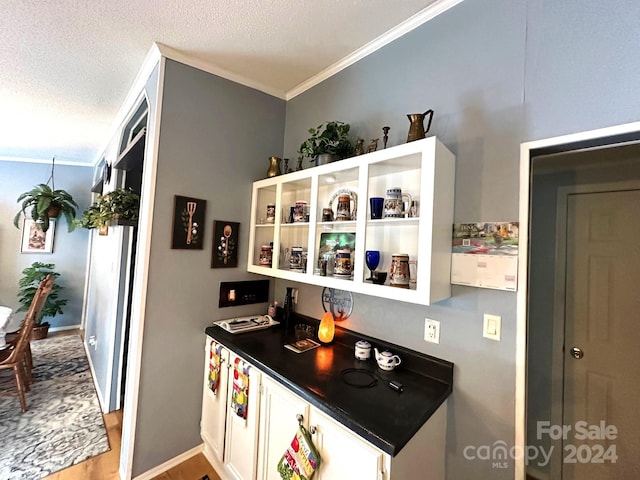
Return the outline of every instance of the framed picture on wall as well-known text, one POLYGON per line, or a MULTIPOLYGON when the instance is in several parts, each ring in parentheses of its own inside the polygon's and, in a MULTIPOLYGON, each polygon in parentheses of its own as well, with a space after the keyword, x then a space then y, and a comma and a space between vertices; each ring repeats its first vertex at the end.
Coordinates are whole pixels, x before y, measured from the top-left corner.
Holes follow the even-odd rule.
POLYGON ((226 221, 214 220, 214 239, 213 244, 211 268, 232 268, 238 266, 238 255, 239 223, 226 221))
POLYGON ((43 231, 40 224, 30 219, 25 219, 23 225, 21 248, 21 253, 52 253, 53 249, 53 243, 56 221, 55 219, 50 219, 49 227, 46 232, 43 231))
POLYGON ((206 200, 199 199, 175 195, 174 200, 173 222, 172 233, 172 249, 203 249, 205 224, 206 200))

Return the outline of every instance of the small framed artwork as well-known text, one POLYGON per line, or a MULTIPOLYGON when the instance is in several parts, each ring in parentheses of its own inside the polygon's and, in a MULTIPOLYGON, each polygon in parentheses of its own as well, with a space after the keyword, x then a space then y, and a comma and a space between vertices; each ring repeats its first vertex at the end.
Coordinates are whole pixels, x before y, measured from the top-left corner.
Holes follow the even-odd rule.
POLYGON ((49 219, 49 229, 45 232, 43 231, 40 224, 30 219, 24 219, 21 247, 21 253, 52 253, 53 249, 53 242, 56 222, 55 219, 49 219))
POLYGON ((240 224, 237 222, 233 222, 214 220, 214 240, 213 244, 211 268, 232 268, 238 266, 238 250, 239 228, 240 224))
POLYGON ((172 235, 172 249, 203 249, 204 237, 206 205, 206 200, 174 195, 174 205, 172 235))

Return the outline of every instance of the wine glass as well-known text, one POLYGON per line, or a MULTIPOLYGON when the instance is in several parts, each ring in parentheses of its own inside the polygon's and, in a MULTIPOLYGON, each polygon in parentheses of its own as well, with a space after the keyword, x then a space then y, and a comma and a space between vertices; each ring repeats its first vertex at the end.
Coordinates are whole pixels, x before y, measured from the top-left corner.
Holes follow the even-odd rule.
POLYGON ((380 260, 380 252, 375 250, 367 250, 365 253, 366 266, 370 269, 370 276, 367 280, 372 280, 372 274, 379 264, 380 260))

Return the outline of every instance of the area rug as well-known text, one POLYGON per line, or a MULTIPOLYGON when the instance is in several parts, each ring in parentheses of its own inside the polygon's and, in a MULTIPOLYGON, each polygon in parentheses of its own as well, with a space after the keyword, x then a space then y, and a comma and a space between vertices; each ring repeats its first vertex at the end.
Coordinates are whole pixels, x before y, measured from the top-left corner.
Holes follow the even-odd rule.
POLYGON ((34 364, 31 391, 27 393, 28 411, 22 415, 17 394, 0 396, 0 480, 36 480, 109 450, 109 445, 102 415, 82 341, 78 335, 71 335, 31 342, 34 364))

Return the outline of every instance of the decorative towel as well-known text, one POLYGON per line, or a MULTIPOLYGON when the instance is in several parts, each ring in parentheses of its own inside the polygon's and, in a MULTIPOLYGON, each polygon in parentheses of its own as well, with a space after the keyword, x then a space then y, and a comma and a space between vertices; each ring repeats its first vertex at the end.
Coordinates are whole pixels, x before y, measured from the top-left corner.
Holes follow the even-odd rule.
POLYGON ((249 386, 249 374, 250 366, 239 358, 236 358, 233 367, 233 381, 232 404, 232 408, 238 416, 245 420, 247 419, 249 386))
POLYGON ((311 479, 319 467, 321 462, 321 458, 317 450, 313 444, 311 437, 301 423, 290 445, 285 452, 277 466, 278 472, 283 480, 290 480, 294 479, 307 480, 311 479))
POLYGON ((221 360, 221 353, 222 345, 221 345, 214 341, 210 340, 209 350, 210 354, 209 365, 209 374, 208 385, 211 391, 217 396, 220 378, 221 360))

